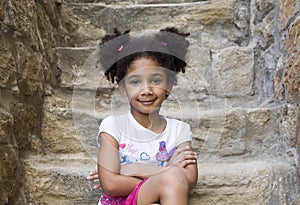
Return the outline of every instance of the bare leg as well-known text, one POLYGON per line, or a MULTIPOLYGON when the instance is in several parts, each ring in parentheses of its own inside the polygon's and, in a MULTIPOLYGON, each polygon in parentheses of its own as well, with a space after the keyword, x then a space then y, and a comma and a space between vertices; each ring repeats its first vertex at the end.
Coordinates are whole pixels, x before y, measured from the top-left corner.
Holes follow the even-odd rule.
POLYGON ((163 172, 156 175, 151 176, 141 187, 138 194, 137 205, 147 205, 159 202, 163 205, 188 205, 188 190, 189 192, 188 182, 184 174, 180 168, 176 167, 171 167, 171 168, 163 172))

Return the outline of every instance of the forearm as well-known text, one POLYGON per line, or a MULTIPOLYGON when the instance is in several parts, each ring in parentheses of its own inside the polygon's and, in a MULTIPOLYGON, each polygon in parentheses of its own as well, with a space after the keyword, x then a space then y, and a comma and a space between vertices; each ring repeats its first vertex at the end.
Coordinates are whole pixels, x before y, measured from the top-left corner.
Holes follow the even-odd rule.
MULTIPOLYGON (((157 166, 145 164, 138 163, 134 163, 132 164, 125 164, 121 165, 120 174, 125 176, 129 176, 141 178, 148 178, 153 175, 160 173, 171 167, 169 166, 163 167, 161 166, 157 166)), ((193 164, 189 164, 183 168, 181 168, 185 175, 188 181, 190 189, 194 188, 196 186, 198 177, 197 164, 197 163, 193 164)))
POLYGON ((185 166, 187 167, 182 168, 182 170, 184 173, 187 179, 189 184, 189 188, 190 190, 194 188, 196 186, 198 178, 198 174, 197 163, 196 164, 192 164, 185 166))
POLYGON ((153 175, 157 174, 166 170, 169 167, 165 167, 159 166, 151 165, 139 163, 134 163, 130 164, 123 164, 121 165, 120 174, 126 176, 132 176, 140 178, 148 178, 153 175))
POLYGON ((104 193, 110 196, 126 196, 130 194, 133 190, 139 183, 142 180, 138 178, 130 176, 125 176, 118 173, 112 172, 107 170, 102 167, 98 172, 101 185, 104 193))

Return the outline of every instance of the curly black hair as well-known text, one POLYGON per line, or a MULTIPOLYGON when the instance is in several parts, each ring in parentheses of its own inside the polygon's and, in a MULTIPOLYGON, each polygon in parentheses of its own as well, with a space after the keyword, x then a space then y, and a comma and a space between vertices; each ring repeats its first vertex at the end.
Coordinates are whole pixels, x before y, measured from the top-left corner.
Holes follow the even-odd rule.
POLYGON ((102 65, 106 78, 113 83, 120 83, 126 74, 128 69, 133 62, 142 57, 151 59, 161 67, 165 68, 171 71, 168 77, 169 82, 175 85, 177 81, 176 74, 180 72, 184 73, 186 65, 185 58, 189 44, 185 37, 189 36, 189 33, 183 33, 174 27, 169 27, 160 30, 157 34, 134 38, 129 36, 130 30, 128 30, 122 33, 116 29, 114 30, 114 34, 108 34, 103 37, 99 46, 101 49, 99 59, 99 63, 102 65))

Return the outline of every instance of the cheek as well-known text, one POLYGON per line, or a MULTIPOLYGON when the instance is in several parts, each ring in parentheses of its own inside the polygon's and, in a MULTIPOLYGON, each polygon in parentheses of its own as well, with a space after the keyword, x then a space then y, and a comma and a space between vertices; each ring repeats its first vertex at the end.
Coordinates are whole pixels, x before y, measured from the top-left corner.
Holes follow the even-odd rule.
POLYGON ((162 84, 153 86, 153 88, 161 91, 166 91, 167 89, 167 85, 163 83, 162 84))
POLYGON ((164 95, 168 92, 167 91, 166 87, 163 87, 160 86, 156 87, 153 89, 155 94, 157 95, 164 96, 166 96, 164 95))
POLYGON ((129 88, 127 86, 127 92, 126 90, 127 94, 127 97, 130 99, 138 95, 141 89, 137 87, 135 87, 131 88, 133 87, 129 88))

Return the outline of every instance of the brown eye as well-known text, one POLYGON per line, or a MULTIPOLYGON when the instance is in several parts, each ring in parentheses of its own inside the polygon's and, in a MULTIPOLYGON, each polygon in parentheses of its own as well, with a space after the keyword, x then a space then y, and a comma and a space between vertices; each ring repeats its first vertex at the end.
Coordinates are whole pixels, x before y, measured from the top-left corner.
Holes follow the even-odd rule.
POLYGON ((161 83, 163 81, 160 79, 152 79, 151 83, 157 85, 161 83))
POLYGON ((137 85, 141 82, 138 80, 130 80, 129 84, 133 85, 137 85))

